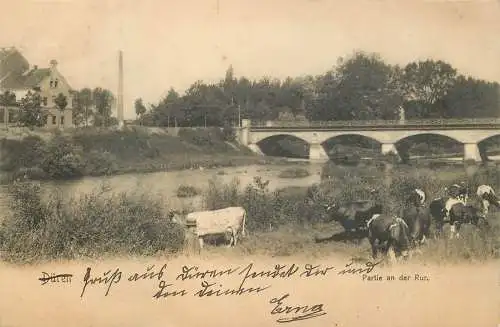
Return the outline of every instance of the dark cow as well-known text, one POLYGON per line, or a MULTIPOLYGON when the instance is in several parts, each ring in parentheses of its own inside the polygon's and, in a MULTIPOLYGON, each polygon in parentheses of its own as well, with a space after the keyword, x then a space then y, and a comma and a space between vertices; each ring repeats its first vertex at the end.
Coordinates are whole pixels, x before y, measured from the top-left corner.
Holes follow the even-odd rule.
POLYGON ((450 225, 450 238, 459 237, 460 226, 467 223, 479 226, 483 223, 486 227, 488 224, 481 210, 471 205, 466 205, 462 202, 456 199, 443 197, 444 198, 439 198, 432 201, 429 208, 432 216, 436 224, 436 230, 441 235, 444 224, 449 223, 450 225))
POLYGON ((402 210, 402 218, 408 226, 411 240, 414 245, 421 244, 425 243, 426 239, 430 238, 430 227, 432 222, 430 213, 428 209, 424 207, 416 206, 408 206, 402 210))
POLYGON ((421 189, 417 188, 412 190, 406 199, 406 204, 418 207, 420 207, 424 205, 426 200, 426 196, 425 192, 421 189))
POLYGON ((327 212, 331 221, 334 220, 340 223, 346 232, 355 232, 366 231, 366 222, 375 214, 382 214, 382 205, 372 200, 359 200, 357 201, 352 201, 339 207, 334 204, 324 206, 327 212))
POLYGON ((408 226, 403 219, 385 214, 375 214, 367 221, 368 237, 371 245, 373 258, 376 259, 378 254, 378 250, 384 249, 385 255, 391 249, 393 249, 397 255, 401 255, 404 257, 408 257, 411 246, 411 243, 408 226))

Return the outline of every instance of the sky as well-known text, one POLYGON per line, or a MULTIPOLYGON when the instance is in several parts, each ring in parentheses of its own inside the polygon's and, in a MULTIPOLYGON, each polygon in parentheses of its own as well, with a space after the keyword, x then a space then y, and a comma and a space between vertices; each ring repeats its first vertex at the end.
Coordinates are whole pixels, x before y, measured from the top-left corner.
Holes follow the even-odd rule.
POLYGON ((404 64, 414 60, 439 59, 447 61, 464 74, 500 83, 500 0, 298 0, 35 0, 1 1, 4 15, 0 21, 0 46, 17 46, 31 64, 45 67, 52 58, 59 62, 59 68, 74 89, 102 86, 117 94, 118 82, 118 51, 122 49, 124 58, 124 84, 125 118, 135 118, 133 100, 142 97, 145 103, 157 103, 171 87, 182 92, 195 80, 216 81, 222 79, 228 66, 232 64, 236 76, 259 78, 265 75, 280 78, 310 74, 320 74, 334 67, 338 57, 351 55, 355 50, 379 53, 387 63, 404 64))

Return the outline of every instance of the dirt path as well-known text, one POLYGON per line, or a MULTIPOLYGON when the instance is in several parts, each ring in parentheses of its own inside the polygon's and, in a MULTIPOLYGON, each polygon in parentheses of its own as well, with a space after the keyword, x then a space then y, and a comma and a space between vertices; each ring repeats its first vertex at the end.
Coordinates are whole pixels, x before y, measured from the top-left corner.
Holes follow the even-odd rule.
MULTIPOLYGON (((351 260, 332 257, 310 262, 301 257, 282 259, 253 257, 235 258, 211 256, 210 260, 206 258, 177 258, 172 260, 136 259, 107 260, 99 263, 77 262, 45 264, 41 266, 19 268, 1 264, 0 269, 0 326, 142 326, 215 326, 280 326, 276 319, 296 316, 296 314, 271 315, 271 310, 277 305, 268 302, 287 294, 282 306, 289 306, 322 304, 324 315, 315 318, 292 322, 290 326, 383 326, 387 327, 454 326, 496 326, 500 321, 500 275, 498 262, 482 265, 436 267, 405 265, 386 267, 375 266, 370 274, 382 276, 382 281, 363 281, 362 275, 343 275, 339 273, 351 260), (260 293, 223 296, 194 296, 195 292, 203 288, 200 279, 176 280, 184 265, 199 265, 198 271, 216 269, 240 269, 229 277, 207 278, 207 282, 215 282, 218 289, 238 289, 250 263, 255 263, 250 271, 273 270, 276 264, 294 264, 300 269, 288 278, 248 278, 244 283, 245 288, 271 286, 260 293), (163 290, 186 290, 187 295, 156 299, 152 296, 160 290, 158 278, 131 282, 126 279, 135 272, 143 273, 152 264, 156 265, 151 271, 158 272, 163 264, 168 264, 161 279, 172 285, 163 290), (91 267, 91 277, 97 277, 111 269, 110 275, 118 268, 122 274, 120 282, 112 284, 109 295, 105 296, 107 285, 88 285, 82 299, 83 280, 87 265, 91 267), (71 284, 50 282, 42 286, 38 279, 43 271, 57 274, 68 273, 74 275, 71 284), (324 277, 299 277, 308 263, 322 267, 332 267, 324 277), (429 280, 414 281, 414 273, 427 276, 429 280), (409 275, 409 281, 398 280, 401 274, 409 275), (395 281, 386 281, 387 275, 394 275, 395 281)), ((365 263, 354 263, 351 267, 366 268, 365 263)))

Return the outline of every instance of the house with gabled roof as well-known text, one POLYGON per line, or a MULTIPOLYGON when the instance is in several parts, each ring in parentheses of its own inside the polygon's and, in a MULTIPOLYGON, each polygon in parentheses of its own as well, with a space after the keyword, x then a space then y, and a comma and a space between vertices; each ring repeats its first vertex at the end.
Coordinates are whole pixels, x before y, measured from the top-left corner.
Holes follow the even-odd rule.
MULTIPOLYGON (((58 69, 56 60, 50 60, 48 68, 40 68, 36 65, 31 67, 25 57, 14 47, 8 48, 0 48, 0 92, 9 91, 15 93, 17 102, 23 98, 29 91, 38 93, 41 97, 42 101, 42 107, 48 113, 45 127, 51 128, 56 127, 73 127, 72 117, 73 97, 75 92, 70 86, 66 79, 58 69), (56 97, 61 93, 66 97, 68 105, 62 112, 58 107, 55 102, 56 97)), ((13 107, 9 110, 4 110, 3 121, 6 123, 12 122, 12 113, 13 107)))

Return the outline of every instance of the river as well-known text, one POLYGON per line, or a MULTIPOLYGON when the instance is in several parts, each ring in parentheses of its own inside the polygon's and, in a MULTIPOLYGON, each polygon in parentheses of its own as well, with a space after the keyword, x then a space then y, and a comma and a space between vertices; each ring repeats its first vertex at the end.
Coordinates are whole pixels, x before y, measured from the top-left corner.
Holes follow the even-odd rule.
MULTIPOLYGON (((44 190, 48 194, 57 187, 66 195, 74 195, 91 192, 104 185, 114 192, 130 192, 135 191, 152 193, 160 196, 165 200, 165 204, 171 208, 200 208, 202 204, 201 195, 189 198, 179 198, 175 195, 179 185, 193 186, 202 190, 208 188, 208 181, 214 177, 226 183, 231 182, 234 178, 238 178, 242 187, 253 182, 254 176, 260 176, 265 180, 269 180, 269 189, 274 189, 295 186, 309 186, 320 181, 320 175, 323 163, 312 163, 301 165, 291 163, 287 165, 252 165, 233 167, 197 170, 197 169, 165 172, 128 174, 105 177, 87 177, 82 179, 70 181, 57 181, 42 182, 44 190), (299 167, 309 170, 310 175, 303 178, 279 178, 279 172, 291 167, 299 167)), ((0 198, 0 207, 5 207, 7 200, 5 196, 0 198)), ((468 173, 473 173, 477 168, 469 167, 474 170, 468 173)), ((455 158, 448 158, 453 162, 455 158)))
POLYGON ((260 176, 265 180, 269 180, 269 186, 270 190, 291 186, 308 186, 320 181, 320 175, 322 167, 322 163, 312 163, 301 165, 291 163, 290 165, 253 165, 213 169, 173 171, 142 174, 129 174, 105 177, 87 177, 79 180, 59 182, 42 182, 44 189, 49 193, 57 187, 66 195, 76 195, 80 193, 89 193, 103 185, 114 192, 123 192, 142 191, 161 196, 169 207, 180 208, 198 208, 202 205, 201 196, 197 196, 189 198, 179 198, 175 195, 179 185, 193 186, 202 190, 207 188, 210 179, 216 178, 228 184, 235 178, 239 178, 241 188, 253 182, 254 176, 260 176), (310 171, 310 175, 303 178, 282 178, 278 176, 280 172, 291 167, 301 167, 310 171))

